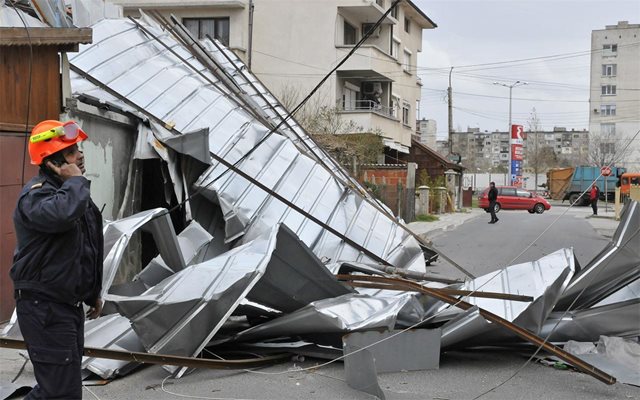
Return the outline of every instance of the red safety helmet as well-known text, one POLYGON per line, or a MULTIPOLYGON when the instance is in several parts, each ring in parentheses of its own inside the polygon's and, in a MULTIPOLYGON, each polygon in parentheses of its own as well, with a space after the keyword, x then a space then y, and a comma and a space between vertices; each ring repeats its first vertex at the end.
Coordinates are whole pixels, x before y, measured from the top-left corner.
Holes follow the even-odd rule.
POLYGON ((44 158, 89 138, 86 134, 78 125, 75 121, 62 122, 54 120, 46 120, 37 124, 32 130, 29 142, 29 153, 32 165, 41 165, 44 158))

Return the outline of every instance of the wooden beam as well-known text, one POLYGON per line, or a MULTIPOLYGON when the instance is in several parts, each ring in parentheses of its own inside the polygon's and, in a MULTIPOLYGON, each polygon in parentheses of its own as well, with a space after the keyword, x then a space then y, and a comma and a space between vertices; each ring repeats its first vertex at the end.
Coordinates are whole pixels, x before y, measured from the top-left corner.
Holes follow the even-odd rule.
POLYGON ((0 46, 27 45, 31 44, 35 46, 50 45, 67 45, 88 44, 92 43, 92 28, 59 28, 37 27, 26 29, 22 27, 12 27, 10 28, 0 28, 0 46))

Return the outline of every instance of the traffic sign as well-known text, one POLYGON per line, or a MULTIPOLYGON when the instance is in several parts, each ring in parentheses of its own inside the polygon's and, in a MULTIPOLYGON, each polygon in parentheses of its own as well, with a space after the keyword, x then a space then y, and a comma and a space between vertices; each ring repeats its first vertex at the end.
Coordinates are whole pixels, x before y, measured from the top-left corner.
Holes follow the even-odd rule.
POLYGON ((605 166, 601 168, 601 174, 606 177, 611 175, 611 168, 607 166, 605 166))

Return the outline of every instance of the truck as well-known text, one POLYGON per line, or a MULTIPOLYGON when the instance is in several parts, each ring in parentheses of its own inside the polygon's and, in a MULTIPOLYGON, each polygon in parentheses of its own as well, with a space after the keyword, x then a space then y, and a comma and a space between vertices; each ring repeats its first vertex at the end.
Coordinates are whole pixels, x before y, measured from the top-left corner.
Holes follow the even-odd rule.
POLYGON ((547 187, 550 197, 555 200, 569 200, 571 204, 580 205, 589 205, 589 191, 591 186, 594 181, 600 190, 600 199, 610 199, 614 197, 615 189, 619 184, 621 175, 626 172, 625 168, 617 167, 610 167, 611 173, 606 177, 601 175, 601 168, 592 166, 577 166, 579 167, 557 168, 552 168, 547 173, 547 187))

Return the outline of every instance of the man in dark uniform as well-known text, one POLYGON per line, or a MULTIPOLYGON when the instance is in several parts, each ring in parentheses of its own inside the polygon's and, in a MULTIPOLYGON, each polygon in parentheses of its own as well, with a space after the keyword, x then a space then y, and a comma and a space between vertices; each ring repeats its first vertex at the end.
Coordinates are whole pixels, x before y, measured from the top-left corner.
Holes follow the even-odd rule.
POLYGON ((493 224, 499 221, 499 220, 496 216, 495 212, 495 208, 497 200, 498 192, 495 186, 495 182, 490 182, 490 188, 488 193, 489 207, 491 218, 490 224, 493 224))
POLYGON ((83 303, 89 307, 86 316, 93 319, 100 315, 102 308, 101 292, 102 284, 103 243, 101 214, 90 198, 90 183, 84 176, 84 157, 77 144, 88 137, 73 121, 65 123, 49 120, 34 126, 29 143, 29 152, 32 164, 40 166, 39 174, 25 186, 19 196, 13 216, 17 241, 12 268, 10 274, 14 284, 18 322, 33 366, 37 384, 26 398, 31 399, 49 398, 82 399, 81 364, 84 342, 84 317, 83 303))

